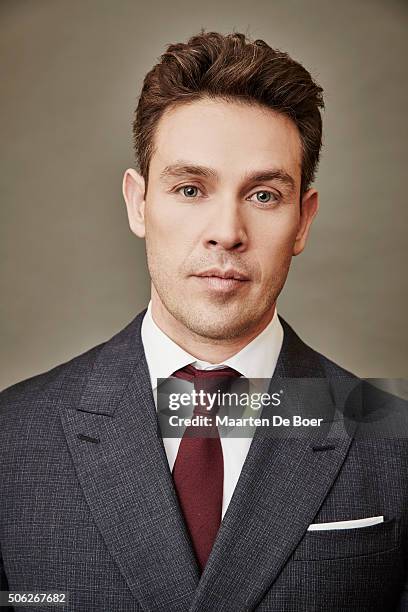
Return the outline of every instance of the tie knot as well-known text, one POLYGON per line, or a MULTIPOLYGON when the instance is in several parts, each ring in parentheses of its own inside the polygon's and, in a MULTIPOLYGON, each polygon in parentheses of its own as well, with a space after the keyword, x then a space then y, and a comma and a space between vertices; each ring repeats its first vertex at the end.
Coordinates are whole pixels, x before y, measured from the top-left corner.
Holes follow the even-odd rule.
MULTIPOLYGON (((193 382, 195 391, 199 392, 202 391, 206 394, 225 393, 230 389, 234 379, 241 377, 239 372, 231 367, 217 368, 209 370, 201 370, 196 368, 190 364, 174 372, 172 376, 193 382)), ((214 404, 211 412, 216 412, 219 407, 218 398, 214 404)), ((193 413, 197 414, 201 411, 196 409, 193 413)), ((203 404, 207 404, 206 399, 203 404)))
POLYGON ((238 371, 228 366, 208 370, 204 370, 196 368, 190 364, 174 372, 172 376, 192 381, 196 378, 209 378, 217 376, 224 377, 228 377, 232 378, 239 377, 242 375, 238 371))

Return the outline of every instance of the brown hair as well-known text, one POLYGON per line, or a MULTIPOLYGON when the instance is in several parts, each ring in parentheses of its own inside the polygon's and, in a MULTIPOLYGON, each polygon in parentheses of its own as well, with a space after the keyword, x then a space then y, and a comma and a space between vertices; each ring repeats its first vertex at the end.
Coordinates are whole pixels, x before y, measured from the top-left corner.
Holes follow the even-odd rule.
POLYGON ((309 72, 300 64, 292 59, 288 54, 272 48, 262 40, 251 41, 244 34, 236 33, 225 35, 214 32, 203 32, 190 38, 187 43, 171 44, 155 66, 146 75, 135 114, 133 130, 136 160, 147 187, 149 165, 154 149, 153 141, 156 127, 165 110, 176 105, 201 99, 205 97, 220 98, 230 101, 239 100, 248 103, 258 103, 290 117, 298 128, 302 144, 302 163, 301 196, 307 190, 314 179, 319 159, 322 135, 322 122, 319 108, 324 108, 322 89, 312 78, 309 72))

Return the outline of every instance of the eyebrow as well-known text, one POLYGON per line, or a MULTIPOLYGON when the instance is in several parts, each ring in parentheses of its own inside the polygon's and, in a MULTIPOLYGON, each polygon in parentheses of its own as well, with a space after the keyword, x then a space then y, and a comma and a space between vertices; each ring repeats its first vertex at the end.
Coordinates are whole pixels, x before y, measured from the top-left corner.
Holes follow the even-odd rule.
MULTIPOLYGON (((200 176, 206 178, 219 179, 218 174, 215 169, 204 166, 185 163, 177 163, 166 166, 160 174, 160 179, 165 180, 169 178, 187 176, 187 175, 200 176)), ((248 173, 244 177, 247 182, 261 182, 277 180, 286 185, 293 191, 295 188, 295 182, 293 178, 289 173, 282 169, 276 168, 272 168, 248 173)))

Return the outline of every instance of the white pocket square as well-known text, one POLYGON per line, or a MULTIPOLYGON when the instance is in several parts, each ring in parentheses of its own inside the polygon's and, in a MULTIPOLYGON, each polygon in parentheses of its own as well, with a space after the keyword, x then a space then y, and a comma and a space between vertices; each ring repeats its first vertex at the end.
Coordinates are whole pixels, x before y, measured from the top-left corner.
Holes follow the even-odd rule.
POLYGON ((323 523, 314 523, 308 526, 307 531, 321 531, 326 530, 345 529, 349 529, 365 527, 373 525, 384 522, 384 516, 376 516, 374 517, 369 517, 360 519, 352 520, 339 521, 323 523))

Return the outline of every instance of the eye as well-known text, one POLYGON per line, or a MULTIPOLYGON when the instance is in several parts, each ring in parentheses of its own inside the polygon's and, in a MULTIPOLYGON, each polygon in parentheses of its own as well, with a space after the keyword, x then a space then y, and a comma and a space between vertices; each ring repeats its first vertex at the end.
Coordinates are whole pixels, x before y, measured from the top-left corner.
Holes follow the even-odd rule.
POLYGON ((192 185, 185 185, 176 190, 178 192, 185 196, 186 198, 191 199, 196 198, 198 195, 200 190, 196 186, 192 185))
POLYGON ((262 205, 273 204, 278 202, 279 198, 277 194, 271 191, 265 190, 261 190, 256 192, 248 199, 262 205), (255 196, 257 196, 255 200, 251 199, 255 196))

